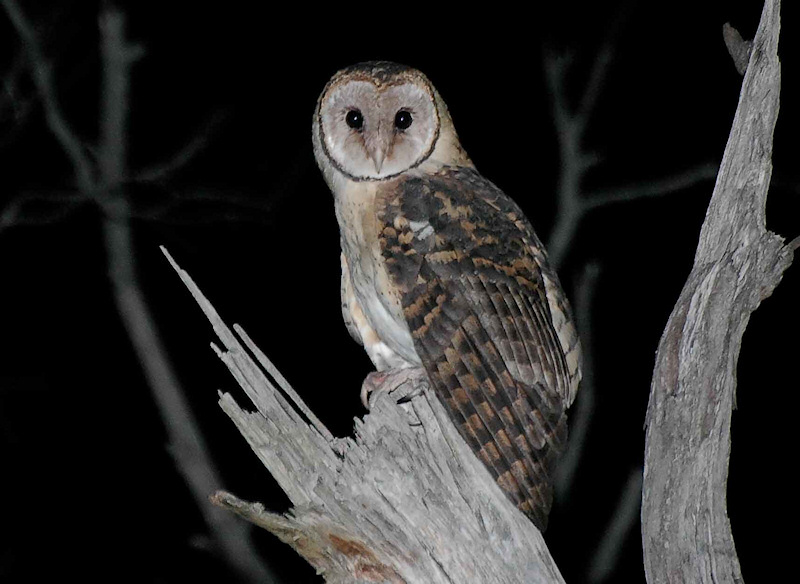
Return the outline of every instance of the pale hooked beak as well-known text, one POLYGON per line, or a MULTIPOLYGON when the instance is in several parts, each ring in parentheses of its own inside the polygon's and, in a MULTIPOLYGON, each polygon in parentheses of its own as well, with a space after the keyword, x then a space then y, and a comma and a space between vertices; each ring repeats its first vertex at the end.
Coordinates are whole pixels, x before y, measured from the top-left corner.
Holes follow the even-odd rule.
POLYGON ((380 174, 386 156, 390 149, 394 134, 392 127, 384 128, 379 122, 377 130, 372 136, 372 140, 367 140, 365 144, 367 152, 375 168, 376 174, 380 174))

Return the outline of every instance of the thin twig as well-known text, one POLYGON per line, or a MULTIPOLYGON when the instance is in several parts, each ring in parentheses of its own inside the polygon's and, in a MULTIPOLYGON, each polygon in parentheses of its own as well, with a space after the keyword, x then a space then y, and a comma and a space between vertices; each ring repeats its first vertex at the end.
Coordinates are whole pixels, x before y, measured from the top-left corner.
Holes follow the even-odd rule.
POLYGON ((22 227, 48 226, 63 220, 85 204, 94 200, 79 191, 62 192, 56 191, 47 193, 33 192, 25 192, 17 194, 7 203, 0 214, 0 232, 11 227, 22 227))
POLYGON ((229 116, 229 111, 220 110, 214 113, 182 148, 176 152, 168 162, 151 166, 143 169, 134 174, 133 180, 141 182, 157 182, 171 177, 179 170, 184 167, 206 148, 216 131, 229 116))
POLYGON ((584 127, 589 120, 595 108, 597 102, 600 95, 611 63, 613 58, 613 45, 608 37, 601 47, 597 52, 590 72, 588 80, 585 86, 577 109, 574 116, 579 119, 584 127))
POLYGON ((92 192, 94 167, 85 147, 68 123, 58 100, 52 75, 52 67, 43 52, 34 29, 26 18, 16 0, 0 0, 21 40, 28 56, 35 85, 42 98, 48 126, 61 145, 65 153, 70 159, 75 170, 79 187, 86 193, 92 192))
POLYGON ((640 466, 631 472, 621 493, 611 518, 591 560, 586 581, 592 584, 598 584, 605 581, 613 572, 619 560, 626 539, 635 525, 638 518, 641 499, 642 481, 642 469, 640 466))
POLYGON ((12 64, 2 77, 2 92, 0 92, 0 121, 3 120, 5 110, 11 110, 12 127, 4 129, 3 134, 0 138, 0 148, 12 142, 16 137, 16 133, 22 126, 25 119, 32 109, 34 99, 22 96, 18 85, 20 78, 27 68, 27 57, 24 52, 19 51, 15 54, 12 64))
POLYGON ((557 221, 547 243, 550 261, 558 270, 573 239, 583 213, 580 203, 580 185, 584 172, 589 165, 588 160, 581 151, 581 142, 586 118, 578 119, 568 110, 565 89, 565 78, 570 60, 567 56, 546 52, 544 66, 551 102, 553 119, 558 139, 559 154, 561 163, 557 189, 557 221))
POLYGON ((587 194, 583 197, 581 202, 584 212, 598 208, 622 202, 629 202, 642 199, 662 196, 685 190, 701 183, 715 179, 719 168, 717 164, 711 163, 705 163, 668 177, 646 181, 639 183, 587 194))

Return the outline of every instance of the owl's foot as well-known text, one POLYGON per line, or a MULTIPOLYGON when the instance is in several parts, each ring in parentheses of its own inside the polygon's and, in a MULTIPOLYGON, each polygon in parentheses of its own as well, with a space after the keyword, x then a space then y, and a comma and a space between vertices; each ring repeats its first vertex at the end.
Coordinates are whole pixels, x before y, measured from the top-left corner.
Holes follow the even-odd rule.
POLYGON ((375 371, 368 374, 362 384, 360 395, 362 403, 366 409, 370 410, 369 399, 369 395, 372 393, 377 391, 383 384, 390 374, 390 371, 375 371))
POLYGON ((364 380, 361 390, 361 400, 366 408, 370 409, 369 396, 381 390, 385 391, 398 403, 406 402, 421 394, 424 384, 427 380, 427 375, 424 369, 419 367, 407 368, 371 372, 364 380))

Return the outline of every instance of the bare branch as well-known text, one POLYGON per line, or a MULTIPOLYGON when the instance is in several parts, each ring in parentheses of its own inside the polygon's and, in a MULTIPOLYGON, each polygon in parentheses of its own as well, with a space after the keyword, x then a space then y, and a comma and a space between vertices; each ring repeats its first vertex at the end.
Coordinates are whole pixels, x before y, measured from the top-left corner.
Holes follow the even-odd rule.
POLYGON ((48 126, 55 136, 65 153, 70 159, 74 168, 80 189, 87 193, 92 192, 93 182, 93 164, 82 142, 71 128, 62 111, 56 94, 51 65, 44 55, 34 29, 27 20, 16 0, 0 0, 21 40, 28 56, 34 82, 42 98, 48 126))
POLYGON ((282 395, 268 375, 251 359, 244 347, 183 270, 175 268, 207 316, 225 349, 215 349, 256 407, 256 412, 244 412, 229 394, 221 394, 220 405, 231 418, 259 458, 276 479, 295 506, 286 517, 266 512, 261 505, 242 502, 222 492, 213 500, 265 528, 289 544, 332 583, 372 581, 414 584, 451 584, 455 582, 480 582, 484 584, 546 584, 563 582, 538 530, 508 499, 458 433, 440 403, 424 382, 422 391, 400 405, 392 396, 397 378, 391 375, 372 396, 370 413, 362 421, 356 420, 356 438, 334 439, 317 424, 308 424, 282 395))
POLYGON ((130 67, 142 53, 141 47, 126 43, 124 36, 125 16, 121 11, 111 8, 106 8, 100 13, 99 24, 101 35, 100 51, 103 71, 102 78, 100 128, 100 168, 103 182, 108 189, 104 197, 119 196, 115 191, 123 184, 127 160, 127 121, 129 117, 130 67))
POLYGON ((774 289, 793 259, 793 250, 778 236, 765 229, 765 206, 771 172, 772 139, 779 107, 780 65, 777 54, 780 23, 780 0, 766 0, 720 171, 701 232, 692 270, 669 319, 659 345, 647 413, 642 521, 645 570, 649 584, 671 583, 741 584, 742 577, 727 512, 726 493, 730 445, 730 423, 736 385, 736 365, 743 335, 751 314, 774 289))
POLYGON ((597 161, 597 157, 586 152, 584 142, 586 130, 612 56, 608 41, 595 57, 588 83, 583 92, 578 112, 574 112, 569 109, 565 80, 571 60, 568 56, 546 53, 544 66, 558 141, 561 165, 558 182, 556 221, 547 244, 550 260, 556 267, 560 266, 572 245, 580 223, 586 213, 606 205, 664 195, 679 191, 713 178, 716 174, 717 166, 710 163, 703 164, 669 177, 593 193, 583 193, 581 187, 585 174, 597 161))
POLYGON ((101 54, 103 69, 101 111, 101 141, 100 146, 102 207, 106 214, 102 221, 109 266, 109 274, 117 307, 145 374, 167 431, 169 449, 177 468, 184 478, 224 558, 242 577, 252 582, 270 582, 272 578, 255 551, 246 526, 236 521, 228 514, 208 504, 207 497, 220 488, 221 481, 164 347, 137 277, 128 201, 121 189, 126 176, 128 133, 130 68, 140 51, 136 46, 129 45, 125 38, 125 14, 107 4, 100 16, 101 54))
POLYGON ((592 114, 603 87, 609 67, 613 58, 613 51, 611 39, 607 38, 596 54, 590 73, 588 80, 585 86, 577 109, 574 116, 584 124, 588 122, 592 114))
POLYGON ((544 50, 544 67, 547 87, 551 100, 552 115, 559 147, 560 171, 558 179, 556 221, 547 243, 550 260, 557 269, 562 264, 567 253, 571 249, 579 224, 586 213, 609 204, 668 194, 694 185, 715 175, 717 169, 708 163, 668 178, 609 190, 608 192, 582 193, 582 184, 587 171, 599 162, 599 156, 586 150, 585 136, 613 58, 613 44, 616 36, 628 16, 633 3, 626 2, 608 28, 602 44, 595 54, 586 83, 579 98, 577 108, 570 108, 566 80, 572 61, 571 56, 557 54, 544 50))
POLYGON ((622 491, 609 523, 590 562, 587 580, 590 584, 597 584, 604 581, 611 575, 619 560, 623 547, 624 541, 636 523, 640 506, 642 487, 642 468, 638 467, 631 472, 622 491))
POLYGON ((5 129, 0 140, 0 148, 9 143, 15 138, 16 130, 20 128, 24 120, 32 109, 33 98, 21 96, 21 91, 18 86, 20 78, 27 68, 27 56, 20 50, 15 56, 9 70, 4 73, 2 79, 2 92, 0 92, 0 122, 4 121, 5 111, 10 110, 9 117, 12 121, 12 129, 5 129))
POLYGON ((69 191, 67 192, 26 192, 20 193, 11 199, 5 206, 0 214, 0 232, 10 227, 25 226, 45 226, 54 224, 63 220, 84 204, 94 200, 79 191, 69 191))
POLYGON ((577 117, 587 123, 592 115, 598 99, 602 92, 603 86, 607 77, 609 67, 613 60, 614 52, 620 32, 630 16, 632 10, 636 4, 635 0, 626 0, 621 3, 611 21, 605 28, 601 45, 595 53, 595 57, 589 75, 588 80, 583 90, 576 113, 577 117))
POLYGON ((559 151, 561 164, 557 190, 557 220, 547 245, 550 260, 556 269, 560 266, 572 241, 583 214, 580 198, 580 184, 588 164, 581 145, 586 120, 575 117, 568 110, 565 86, 565 77, 569 59, 562 55, 546 53, 544 67, 551 100, 553 118, 558 138, 559 151))
POLYGON ((140 197, 130 201, 130 213, 132 218, 145 219, 175 225, 196 225, 220 223, 245 223, 265 224, 269 222, 269 215, 275 204, 277 197, 265 196, 264 191, 250 192, 233 188, 201 186, 202 187, 189 187, 184 190, 172 190, 164 196, 152 201, 140 197))
POLYGON ((719 167, 712 163, 706 163, 665 178, 648 180, 637 184, 618 187, 604 191, 588 193, 582 201, 585 212, 601 207, 622 202, 629 202, 645 198, 658 197, 684 190, 715 178, 719 167))
MULTIPOLYGON (((130 83, 130 67, 142 52, 140 47, 129 44, 125 38, 125 14, 108 3, 104 4, 99 19, 101 64, 100 141, 96 154, 99 172, 95 172, 95 161, 70 127, 58 103, 51 65, 46 59, 34 32, 15 0, 1 0, 25 47, 35 84, 42 97, 48 126, 71 161, 80 192, 64 199, 48 213, 38 216, 40 220, 54 220, 72 208, 72 201, 95 200, 104 212, 103 226, 110 278, 117 308, 142 366, 168 433, 171 454, 196 499, 219 550, 234 570, 249 582, 269 582, 272 578, 253 547, 248 528, 229 514, 208 504, 207 497, 222 485, 165 351, 137 278, 130 220, 130 204, 123 190, 126 177, 130 83)), ((22 212, 34 202, 45 201, 45 197, 16 197, 0 217, 0 228, 28 219, 22 212)))
POLYGON ((134 180, 142 182, 155 182, 167 179, 190 162, 207 147, 215 132, 228 116, 228 111, 217 111, 206 121, 187 144, 173 155, 168 162, 143 169, 134 175, 134 180))
POLYGON ((547 86, 551 100, 552 113, 558 141, 561 164, 557 190, 557 220, 547 244, 550 260, 556 268, 560 266, 576 234, 578 225, 586 211, 581 194, 581 185, 586 172, 600 160, 597 155, 586 151, 584 143, 586 130, 603 87, 613 56, 613 42, 616 32, 627 15, 627 7, 619 12, 617 19, 609 28, 601 47, 596 52, 587 81, 579 98, 577 108, 570 108, 567 94, 566 79, 572 60, 569 56, 555 54, 545 49, 544 66, 547 86))

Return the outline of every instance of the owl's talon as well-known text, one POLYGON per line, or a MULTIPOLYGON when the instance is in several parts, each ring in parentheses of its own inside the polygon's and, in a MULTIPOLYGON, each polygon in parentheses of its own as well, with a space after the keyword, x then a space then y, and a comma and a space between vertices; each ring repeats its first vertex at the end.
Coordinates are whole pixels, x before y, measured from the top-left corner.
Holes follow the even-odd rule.
POLYGON ((361 400, 365 407, 370 410, 369 399, 370 394, 385 387, 390 396, 398 403, 407 403, 422 393, 422 384, 427 378, 425 370, 421 368, 405 368, 392 370, 370 372, 362 383, 361 394, 361 400))
POLYGON ((381 387, 389 375, 389 372, 383 371, 375 371, 368 374, 362 384, 360 395, 362 403, 367 410, 371 410, 369 403, 369 395, 381 387))
POLYGON ((396 372, 397 379, 397 383, 389 390, 391 395, 399 405, 410 401, 414 398, 422 394, 423 383, 427 380, 427 374, 423 368, 408 368, 396 372))

